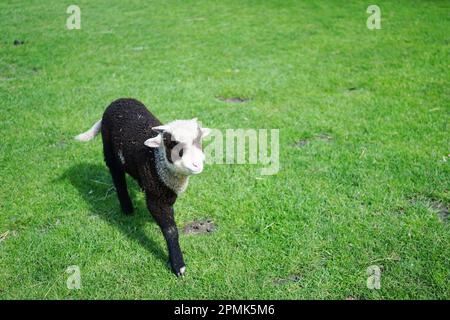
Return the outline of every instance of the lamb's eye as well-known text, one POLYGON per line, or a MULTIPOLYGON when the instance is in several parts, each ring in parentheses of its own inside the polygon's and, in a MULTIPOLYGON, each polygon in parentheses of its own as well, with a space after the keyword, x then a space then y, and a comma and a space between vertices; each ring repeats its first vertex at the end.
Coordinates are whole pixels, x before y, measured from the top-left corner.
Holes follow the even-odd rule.
POLYGON ((182 148, 179 152, 179 157, 181 158, 183 155, 183 150, 182 148))

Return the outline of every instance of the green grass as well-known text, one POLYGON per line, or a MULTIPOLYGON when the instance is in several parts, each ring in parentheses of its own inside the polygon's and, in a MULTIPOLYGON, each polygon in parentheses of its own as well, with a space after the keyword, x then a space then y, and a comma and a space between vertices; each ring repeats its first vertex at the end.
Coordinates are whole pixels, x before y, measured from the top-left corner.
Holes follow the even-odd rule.
POLYGON ((450 223, 441 220, 435 208, 438 203, 448 208, 450 200, 449 187, 449 95, 450 4, 445 1, 378 1, 382 14, 382 30, 367 30, 366 1, 290 1, 286 0, 174 1, 76 1, 82 12, 82 30, 65 29, 67 1, 1 1, 0 7, 0 235, 0 298, 95 299, 119 298, 134 299, 231 299, 343 299, 350 297, 361 299, 450 299, 450 223), (205 126, 216 128, 280 128, 280 173, 261 177, 257 165, 209 165, 201 176, 192 178, 187 192, 178 199, 175 208, 178 226, 202 218, 213 218, 218 230, 210 235, 181 235, 180 241, 187 265, 187 277, 178 279, 168 270, 166 249, 162 235, 146 210, 144 198, 134 183, 131 187, 137 211, 133 217, 122 216, 102 154, 101 139, 82 145, 71 138, 95 123, 110 102, 119 97, 134 97, 144 102, 162 121, 198 117, 205 126), (65 269, 72 264, 81 267, 82 289, 67 290, 65 269), (381 290, 368 290, 366 269, 373 264, 382 267, 381 290), (228 104, 216 99, 220 96, 252 98, 245 104, 228 104), (292 146, 304 138, 310 142, 301 148, 292 146), (331 136, 330 141, 313 138, 321 133, 331 136), (25 45, 13 46, 14 39, 25 40, 25 45), (297 275, 298 281, 278 281, 297 275))

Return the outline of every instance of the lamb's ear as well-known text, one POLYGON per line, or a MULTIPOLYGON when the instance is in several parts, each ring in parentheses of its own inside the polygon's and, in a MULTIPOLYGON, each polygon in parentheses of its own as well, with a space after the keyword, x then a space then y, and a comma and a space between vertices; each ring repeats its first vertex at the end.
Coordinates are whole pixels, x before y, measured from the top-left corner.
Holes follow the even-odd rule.
POLYGON ((143 144, 151 148, 156 148, 161 146, 162 142, 162 136, 163 135, 159 134, 157 136, 146 140, 143 144))
POLYGON ((206 137, 211 133, 211 129, 207 128, 202 128, 200 129, 202 134, 202 138, 206 137))
POLYGON ((152 127, 152 130, 154 130, 158 132, 169 132, 169 128, 170 130, 169 126, 165 125, 159 125, 161 126, 152 127))

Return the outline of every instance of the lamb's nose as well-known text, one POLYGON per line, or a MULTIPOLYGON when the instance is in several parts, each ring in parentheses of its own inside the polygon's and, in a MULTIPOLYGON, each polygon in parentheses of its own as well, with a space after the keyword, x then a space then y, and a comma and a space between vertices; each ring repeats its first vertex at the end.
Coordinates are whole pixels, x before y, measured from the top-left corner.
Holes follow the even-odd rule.
POLYGON ((192 163, 193 167, 198 168, 200 167, 200 164, 198 163, 192 163))

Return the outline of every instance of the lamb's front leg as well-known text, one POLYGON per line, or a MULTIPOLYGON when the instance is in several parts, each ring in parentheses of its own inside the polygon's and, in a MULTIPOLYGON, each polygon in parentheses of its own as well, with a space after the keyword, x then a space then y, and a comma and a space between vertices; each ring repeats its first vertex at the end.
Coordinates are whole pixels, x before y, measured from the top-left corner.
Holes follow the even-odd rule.
POLYGON ((177 227, 175 223, 174 216, 174 211, 172 206, 158 204, 147 197, 147 205, 150 212, 155 220, 158 224, 161 229, 167 244, 168 249, 169 253, 169 258, 172 270, 178 276, 182 276, 185 272, 185 265, 180 247, 177 227))

